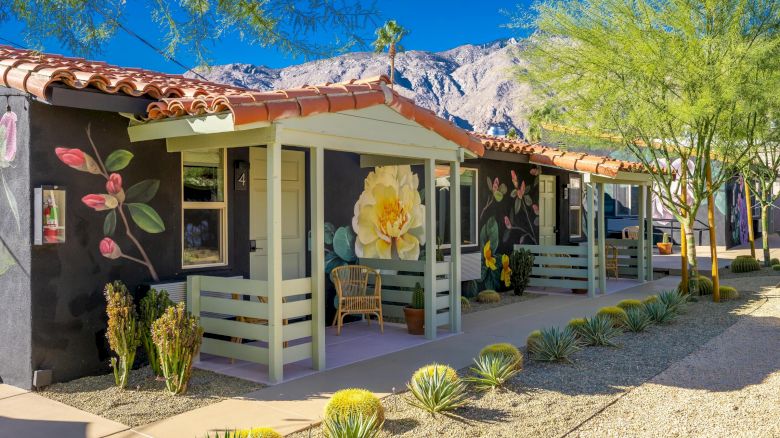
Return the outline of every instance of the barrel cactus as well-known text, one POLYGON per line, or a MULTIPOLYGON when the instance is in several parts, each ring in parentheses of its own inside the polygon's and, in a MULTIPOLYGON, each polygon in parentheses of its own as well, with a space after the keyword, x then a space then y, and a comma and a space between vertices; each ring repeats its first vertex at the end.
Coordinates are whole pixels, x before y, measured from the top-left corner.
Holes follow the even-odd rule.
POLYGON ((626 316, 625 310, 619 307, 615 306, 609 306, 599 309, 595 316, 601 316, 609 318, 615 327, 623 326, 625 322, 626 316))
POLYGON ((728 286, 720 286, 719 290, 720 292, 720 300, 731 300, 738 299, 740 295, 736 288, 728 286))
POLYGON ((774 266, 775 265, 780 265, 780 259, 776 258, 772 258, 770 261, 770 265, 774 266))
POLYGON ((571 328, 575 333, 579 333, 580 329, 587 324, 587 319, 585 318, 573 318, 575 319, 571 319, 567 325, 567 327, 571 328))
POLYGON ((378 397, 371 392, 364 389, 350 388, 337 391, 330 399, 325 407, 324 414, 325 419, 345 420, 352 416, 358 415, 364 418, 370 418, 374 417, 377 419, 376 423, 381 424, 384 420, 384 409, 378 397))
POLYGON ((477 299, 480 303, 495 303, 500 302, 501 298, 499 294, 494 290, 484 290, 478 294, 477 299))
MULTIPOLYGON (((697 295, 711 295, 713 292, 713 284, 711 279, 707 277, 701 275, 691 281, 688 290, 692 295, 695 289, 697 295)), ((682 290, 682 280, 678 285, 678 290, 682 290)))
POLYGON ((418 369, 412 376, 412 380, 419 380, 425 377, 432 376, 436 372, 441 375, 443 375, 446 379, 454 382, 459 380, 457 373, 454 369, 446 365, 440 364, 429 364, 418 369))
POLYGON ((738 256, 731 264, 730 268, 732 272, 737 273, 744 273, 749 272, 756 271, 760 270, 760 265, 758 261, 751 256, 744 255, 746 256, 738 256))
POLYGON ((503 356, 509 358, 514 365, 515 369, 521 369, 523 364, 523 358, 522 354, 517 347, 509 343, 495 343, 497 344, 492 344, 485 347, 480 351, 479 356, 503 356))
POLYGON ((541 330, 535 330, 531 332, 527 338, 526 343, 526 347, 528 352, 529 352, 533 351, 542 335, 541 330))
POLYGON ((622 309, 627 310, 630 308, 641 308, 643 304, 641 300, 633 299, 624 299, 617 303, 617 307, 621 308, 622 309))

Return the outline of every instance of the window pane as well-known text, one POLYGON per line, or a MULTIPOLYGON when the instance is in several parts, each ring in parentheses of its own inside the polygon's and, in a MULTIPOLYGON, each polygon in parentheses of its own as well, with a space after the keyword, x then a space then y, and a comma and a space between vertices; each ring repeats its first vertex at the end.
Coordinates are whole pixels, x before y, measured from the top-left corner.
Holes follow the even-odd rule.
POLYGON ((184 254, 183 258, 185 266, 192 266, 208 264, 216 264, 224 262, 221 249, 222 231, 222 210, 216 209, 203 210, 199 209, 185 209, 183 213, 184 227, 184 254))
POLYGON ((624 185, 615 185, 616 216, 630 215, 630 186, 624 185))
POLYGON ((570 237, 582 237, 582 219, 581 210, 578 208, 571 208, 569 211, 569 217, 570 237))
MULTIPOLYGON (((476 202, 476 170, 470 169, 461 169, 461 226, 461 244, 466 245, 476 244, 476 218, 475 214, 476 202)), ((437 237, 442 244, 450 244, 450 230, 449 211, 450 205, 449 166, 437 166, 437 188, 436 192, 437 224, 437 237)))
POLYGON ((224 201, 224 178, 222 156, 222 150, 208 150, 210 151, 185 152, 183 158, 184 162, 183 177, 183 196, 185 202, 220 202, 224 201))
POLYGON ((570 177, 569 188, 569 206, 581 206, 582 202, 582 197, 581 182, 580 178, 576 177, 570 177))

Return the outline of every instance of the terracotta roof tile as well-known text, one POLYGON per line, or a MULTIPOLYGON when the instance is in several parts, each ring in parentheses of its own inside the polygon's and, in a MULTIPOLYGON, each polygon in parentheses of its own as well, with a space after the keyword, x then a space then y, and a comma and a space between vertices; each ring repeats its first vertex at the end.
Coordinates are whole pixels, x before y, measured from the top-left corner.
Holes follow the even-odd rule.
POLYGON ((537 164, 556 167, 568 170, 599 174, 610 177, 615 177, 620 172, 645 173, 640 163, 612 159, 612 158, 598 155, 579 152, 570 152, 559 149, 538 144, 532 144, 522 140, 516 140, 479 134, 473 134, 480 139, 486 150, 521 154, 529 156, 529 161, 537 164))

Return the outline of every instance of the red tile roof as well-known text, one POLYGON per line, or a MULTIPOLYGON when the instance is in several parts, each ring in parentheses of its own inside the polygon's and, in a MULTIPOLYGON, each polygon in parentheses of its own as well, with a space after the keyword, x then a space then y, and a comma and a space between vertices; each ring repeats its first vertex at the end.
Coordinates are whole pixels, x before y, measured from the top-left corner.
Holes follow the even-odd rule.
POLYGON ((481 142, 471 134, 394 92, 387 85, 390 81, 384 76, 363 80, 355 80, 344 83, 307 86, 295 89, 265 92, 219 84, 141 69, 120 67, 101 62, 42 53, 0 45, 0 85, 30 93, 43 100, 48 100, 48 90, 52 85, 59 84, 76 89, 96 89, 107 94, 123 94, 136 97, 145 97, 161 100, 148 106, 148 118, 155 119, 231 111, 234 115, 234 124, 239 125, 260 121, 272 121, 293 117, 304 117, 321 113, 358 109, 384 104, 392 108, 407 118, 451 141, 480 155, 485 151, 481 142))
POLYGON ((416 105, 413 101, 398 94, 389 87, 389 79, 385 76, 336 83, 329 83, 292 89, 262 92, 247 90, 239 94, 215 94, 203 96, 175 98, 165 98, 148 106, 148 115, 150 119, 219 113, 230 111, 234 117, 234 124, 238 126, 263 121, 273 121, 287 118, 304 117, 324 113, 361 109, 377 105, 386 105, 405 117, 449 140, 480 155, 484 154, 484 148, 479 140, 468 132, 441 118, 431 111, 416 105))
POLYGON ((643 165, 635 162, 617 160, 603 156, 579 152, 570 152, 559 149, 538 144, 532 144, 522 140, 516 140, 479 134, 474 134, 480 139, 486 150, 514 153, 528 155, 530 163, 556 167, 568 170, 592 173, 611 177, 615 177, 620 172, 644 173, 643 165))
POLYGON ((101 62, 52 54, 47 54, 0 45, 0 86, 17 89, 34 95, 43 100, 48 100, 47 91, 54 83, 77 89, 93 88, 109 94, 123 94, 136 97, 145 96, 153 99, 214 94, 241 93, 246 89, 199 80, 186 78, 180 75, 167 74, 136 68, 125 68, 101 62))

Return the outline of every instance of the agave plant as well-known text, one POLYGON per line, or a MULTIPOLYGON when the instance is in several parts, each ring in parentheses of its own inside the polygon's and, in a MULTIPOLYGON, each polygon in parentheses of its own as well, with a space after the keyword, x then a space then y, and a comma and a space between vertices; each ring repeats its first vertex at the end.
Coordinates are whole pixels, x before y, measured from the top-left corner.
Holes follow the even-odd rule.
POLYGON ((672 310, 668 308, 666 304, 663 303, 659 301, 645 304, 644 310, 652 322, 659 324, 669 323, 676 315, 672 310))
POLYGON ((688 296, 683 294, 676 290, 667 290, 669 291, 664 291, 658 294, 658 298, 660 302, 666 305, 668 309, 675 313, 679 314, 684 312, 687 305, 688 296))
POLYGON ((625 326, 629 331, 634 332, 640 332, 645 330, 652 322, 650 318, 643 308, 641 307, 639 308, 630 308, 626 310, 625 326))
POLYGON ((539 336, 535 339, 533 343, 529 343, 530 348, 530 353, 533 359, 538 361, 559 362, 571 363, 569 356, 581 349, 579 341, 574 331, 568 327, 562 329, 555 327, 545 329, 541 330, 539 336))
POLYGON ((330 438, 372 438, 377 437, 384 423, 380 423, 376 414, 367 417, 360 413, 356 414, 351 414, 345 417, 330 417, 323 420, 324 435, 330 438))
POLYGON ((622 334, 622 330, 615 327, 611 318, 607 316, 598 315, 591 318, 586 319, 586 323, 578 327, 577 333, 584 344, 590 346, 618 346, 610 340, 622 334))
POLYGON ((482 390, 490 390, 501 386, 517 374, 520 371, 516 365, 516 361, 511 357, 504 355, 482 355, 475 359, 474 358, 475 366, 470 369, 475 375, 464 380, 474 384, 477 389, 482 390))
POLYGON ((424 410, 434 416, 438 413, 451 411, 461 406, 465 403, 465 385, 458 379, 454 379, 438 367, 433 367, 431 372, 418 374, 406 385, 413 397, 406 398, 406 403, 424 410))

